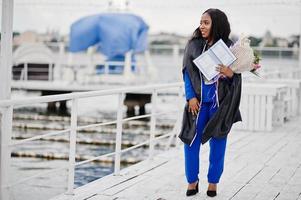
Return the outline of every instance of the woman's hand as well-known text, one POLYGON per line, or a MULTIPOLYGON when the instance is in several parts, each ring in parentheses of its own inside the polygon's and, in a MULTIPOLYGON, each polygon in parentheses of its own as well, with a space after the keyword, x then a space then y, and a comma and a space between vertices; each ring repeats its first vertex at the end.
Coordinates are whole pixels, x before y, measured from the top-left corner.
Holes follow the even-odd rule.
POLYGON ((188 103, 189 103, 189 107, 188 111, 191 112, 192 112, 193 115, 197 115, 197 114, 199 110, 199 102, 197 98, 195 97, 193 98, 191 98, 188 103))
POLYGON ((229 78, 232 78, 233 74, 234 74, 231 68, 221 64, 217 67, 216 66, 216 71, 220 72, 220 73, 229 78))

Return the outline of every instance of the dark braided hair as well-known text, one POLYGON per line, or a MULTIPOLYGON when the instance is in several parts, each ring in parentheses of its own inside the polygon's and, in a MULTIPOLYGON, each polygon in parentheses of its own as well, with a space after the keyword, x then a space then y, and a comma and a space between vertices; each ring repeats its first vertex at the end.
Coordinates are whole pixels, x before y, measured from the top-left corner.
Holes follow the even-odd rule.
MULTIPOLYGON (((211 17, 212 23, 211 28, 210 35, 213 39, 213 44, 219 40, 220 39, 221 39, 226 43, 228 42, 229 36, 231 31, 229 22, 227 17, 225 13, 222 11, 218 9, 215 9, 211 8, 207 10, 202 14, 208 13, 207 14, 211 17)), ((198 27, 194 32, 190 40, 203 38, 201 32, 198 27)))

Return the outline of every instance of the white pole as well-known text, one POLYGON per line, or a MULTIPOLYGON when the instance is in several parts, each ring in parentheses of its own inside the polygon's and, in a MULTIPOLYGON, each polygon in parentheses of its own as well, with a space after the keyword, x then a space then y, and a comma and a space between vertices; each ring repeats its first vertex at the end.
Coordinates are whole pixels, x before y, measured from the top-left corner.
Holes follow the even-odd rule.
POLYGON ((24 63, 24 80, 27 81, 28 81, 28 63, 24 63))
POLYGON ((183 101, 183 97, 184 93, 183 86, 179 86, 178 91, 177 104, 179 109, 177 114, 177 118, 173 129, 172 132, 173 133, 169 138, 168 142, 167 142, 165 147, 165 151, 167 151, 170 147, 174 138, 175 138, 175 143, 176 147, 179 147, 180 143, 180 141, 177 136, 180 132, 182 119, 183 111, 184 110, 180 108, 182 108, 184 104, 183 101))
POLYGON ((300 14, 299 18, 300 16, 300 23, 299 21, 300 26, 299 39, 299 66, 301 69, 301 3, 300 4, 300 8, 299 13, 300 11, 299 16, 300 14))
POLYGON ((180 49, 179 45, 175 44, 172 48, 173 48, 173 57, 174 63, 175 65, 179 65, 180 55, 180 49))
POLYGON ((149 159, 152 159, 154 154, 154 143, 156 127, 156 115, 157 99, 157 91, 154 89, 152 93, 152 98, 151 102, 152 106, 151 113, 150 132, 150 136, 149 149, 149 159))
POLYGON ((64 74, 63 69, 62 60, 64 59, 65 51, 65 46, 63 42, 60 42, 59 45, 59 57, 57 61, 57 68, 59 72, 59 80, 63 80, 63 72, 64 74))
MULTIPOLYGON (((0 67, 0 78, 1 82, 0 87, 0 100, 5 100, 10 99, 11 93, 11 78, 12 56, 12 40, 13 18, 13 0, 2 0, 2 13, 1 36, 1 44, 0 67)), ((9 195, 8 188, 6 187, 9 183, 9 179, 10 157, 11 152, 8 146, 10 143, 12 128, 12 107, 8 107, 0 110, 0 127, 1 125, 0 134, 1 147, 0 150, 0 200, 9 200, 9 195)))
POLYGON ((10 182, 10 171, 11 151, 11 147, 8 145, 11 144, 12 121, 13 108, 11 105, 10 107, 4 108, 2 111, 3 114, 1 118, 1 124, 0 122, 1 128, 1 169, 0 176, 0 200, 8 200, 10 199, 8 186, 10 182))
POLYGON ((132 51, 130 51, 125 54, 124 69, 124 75, 126 80, 130 80, 132 77, 132 73, 131 69, 132 65, 132 51))
POLYGON ((2 11, 1 42, 1 55, 0 60, 1 64, 0 69, 0 78, 1 82, 0 87, 0 100, 6 99, 10 99, 11 82, 11 78, 12 56, 12 39, 13 17, 13 0, 2 0, 2 11))
POLYGON ((69 159, 68 178, 68 189, 67 194, 72 195, 74 194, 74 178, 75 174, 76 150, 76 140, 77 130, 76 132, 77 126, 77 121, 78 111, 77 113, 78 105, 78 99, 74 99, 72 100, 71 115, 71 123, 70 138, 69 155, 69 159))
POLYGON ((115 153, 114 170, 114 175, 119 175, 120 171, 120 164, 121 158, 120 160, 121 154, 122 136, 122 129, 123 121, 122 123, 123 117, 123 104, 125 96, 125 94, 124 93, 120 93, 119 96, 118 106, 117 117, 117 126, 116 131, 115 148, 115 153))
MULTIPOLYGON (((182 86, 179 87, 178 96, 178 108, 180 108, 179 113, 178 111, 178 116, 176 134, 180 133, 181 125, 183 117, 183 109, 182 109, 184 105, 184 100, 183 102, 184 96, 184 90, 182 86)), ((176 137, 176 147, 179 147, 180 145, 180 139, 176 137)))

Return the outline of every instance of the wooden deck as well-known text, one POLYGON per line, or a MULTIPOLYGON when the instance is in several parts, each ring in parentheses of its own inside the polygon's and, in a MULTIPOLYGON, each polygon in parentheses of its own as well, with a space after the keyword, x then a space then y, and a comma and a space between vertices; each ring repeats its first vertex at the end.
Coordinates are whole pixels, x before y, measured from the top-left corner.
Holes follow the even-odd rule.
POLYGON ((249 199, 266 200, 301 200, 301 117, 290 120, 281 127, 275 129, 271 132, 241 132, 237 130, 231 132, 228 141, 226 152, 224 173, 218 186, 218 195, 214 198, 206 197, 207 182, 208 154, 209 147, 208 143, 201 147, 200 191, 196 196, 187 198, 185 195, 187 185, 184 173, 183 146, 169 151, 156 157, 151 161, 145 161, 121 171, 121 176, 108 176, 75 190, 75 195, 65 195, 55 198, 57 200, 70 199, 74 200, 78 199, 97 200, 136 200, 145 199, 156 200, 209 199, 222 199, 245 200, 249 199))

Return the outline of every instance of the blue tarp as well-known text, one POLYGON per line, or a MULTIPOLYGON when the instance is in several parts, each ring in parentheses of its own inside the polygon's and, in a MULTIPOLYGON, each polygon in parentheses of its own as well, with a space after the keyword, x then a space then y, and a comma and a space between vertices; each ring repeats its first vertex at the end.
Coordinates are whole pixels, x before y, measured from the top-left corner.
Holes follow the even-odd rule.
MULTIPOLYGON (((72 24, 70 34, 69 52, 78 52, 86 50, 88 47, 97 45, 98 51, 107 56, 107 61, 124 61, 126 52, 133 49, 132 61, 135 61, 135 53, 144 51, 147 47, 147 33, 149 28, 142 18, 133 14, 119 13, 106 13, 102 14, 94 15, 82 18, 72 24)), ((118 74, 123 72, 123 66, 109 66, 109 72, 118 74)), ((96 67, 99 74, 104 72, 104 65, 96 67)), ((134 65, 132 65, 133 72, 135 69, 134 65)))
POLYGON ((147 39, 148 25, 144 22, 142 18, 133 14, 119 13, 105 13, 96 15, 84 17, 72 24, 70 34, 70 38, 69 51, 74 52, 84 51, 89 47, 93 45, 98 45, 98 50, 109 58, 109 60, 117 56, 124 55, 127 51, 131 50, 135 53, 144 51, 147 46, 147 39))

